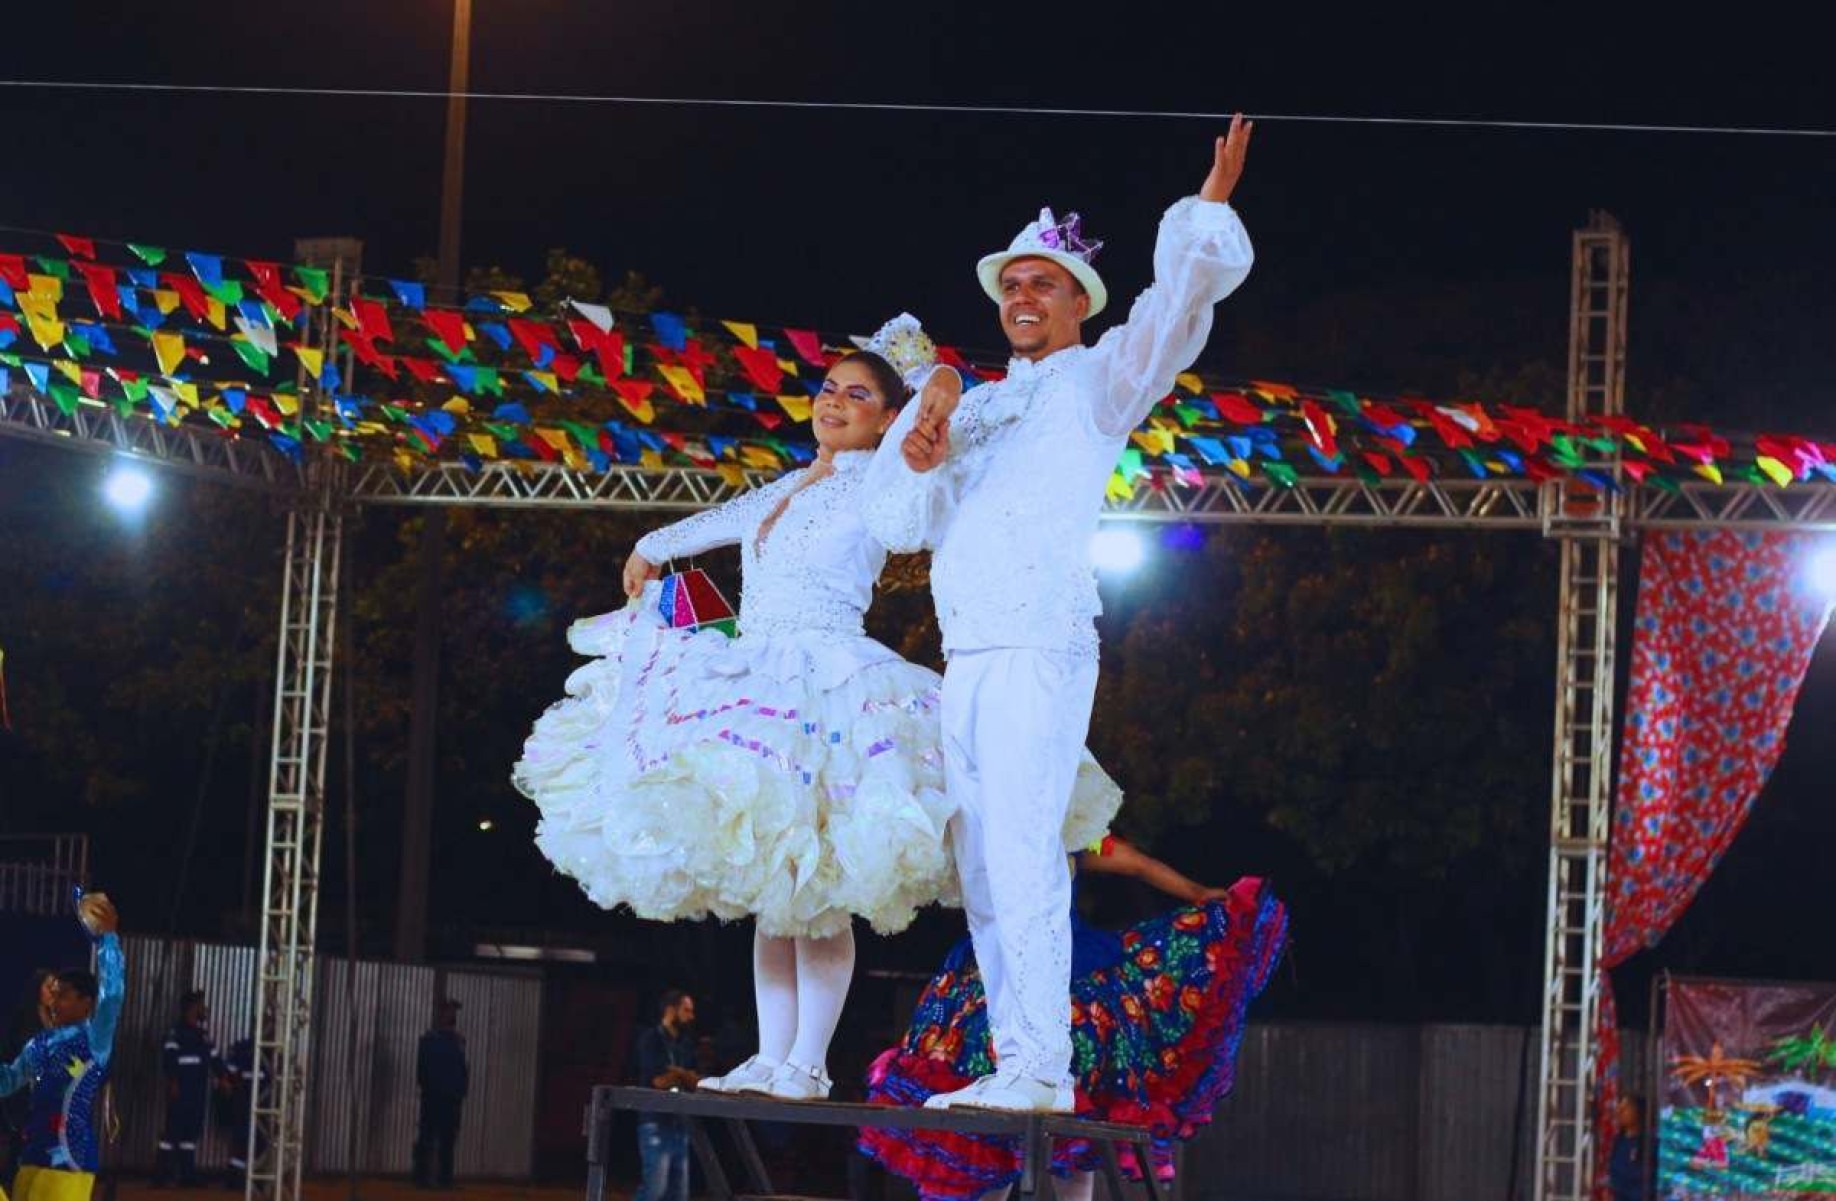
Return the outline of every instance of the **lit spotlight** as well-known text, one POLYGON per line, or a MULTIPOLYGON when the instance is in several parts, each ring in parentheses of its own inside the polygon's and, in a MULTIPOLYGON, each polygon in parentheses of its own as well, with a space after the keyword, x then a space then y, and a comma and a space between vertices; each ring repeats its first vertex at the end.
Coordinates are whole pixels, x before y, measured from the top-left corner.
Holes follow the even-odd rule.
POLYGON ((1831 602, 1836 602, 1836 540, 1832 540, 1818 547, 1812 554, 1806 567, 1807 579, 1812 589, 1831 602))
POLYGON ((1127 575, 1139 567, 1146 555, 1141 536, 1135 529, 1117 526, 1102 527, 1094 534, 1091 545, 1091 560, 1099 572, 1114 575, 1127 575))
POLYGON ((103 493, 108 502, 117 509, 127 513, 135 513, 143 508, 151 496, 153 485, 151 477, 147 471, 135 465, 121 463, 110 471, 103 484, 103 493))
POLYGON ((481 819, 476 826, 482 832, 488 832, 494 829, 494 822, 490 819, 481 819))

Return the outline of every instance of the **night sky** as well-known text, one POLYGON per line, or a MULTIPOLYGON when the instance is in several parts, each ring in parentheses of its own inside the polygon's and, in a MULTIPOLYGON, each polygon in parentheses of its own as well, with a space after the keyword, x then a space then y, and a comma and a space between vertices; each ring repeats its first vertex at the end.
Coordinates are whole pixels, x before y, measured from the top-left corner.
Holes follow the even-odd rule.
MULTIPOLYGON (((1224 306, 1203 366, 1222 375, 1451 396, 1471 375, 1564 356, 1570 233, 1596 208, 1614 212, 1632 238, 1629 411, 1836 438, 1829 332, 1836 327, 1836 138, 1391 126, 1282 120, 1266 114, 1836 129, 1836 105, 1810 32, 1754 16, 1704 28, 1598 16, 1568 24, 1532 6, 1446 18, 1381 6, 1348 23, 1308 5, 1284 29, 1225 5, 1123 4, 1094 21, 1069 6, 475 0, 471 88, 479 92, 1216 112, 1261 115, 1238 204, 1259 250, 1255 274, 1224 306)), ((1083 213, 1113 294, 1126 298, 1145 284, 1157 214, 1201 182, 1221 120, 475 101, 469 109, 463 259, 537 277, 545 249, 564 246, 616 277, 634 269, 704 316, 866 333, 901 308, 918 314, 941 341, 987 349, 999 336, 971 269, 1045 205, 1083 213)), ((364 239, 369 272, 403 277, 436 246, 443 100, 76 92, 0 87, 0 245, 42 250, 25 231, 55 231, 284 260, 296 235, 349 234, 364 239)), ((446 78, 449 0, 329 0, 287 7, 193 3, 69 4, 8 15, 0 34, 0 78, 440 91, 446 78)), ((1707 894, 1764 876, 1748 844, 1788 854, 1804 837, 1796 818, 1761 818, 1707 894)), ((1826 648, 1805 692, 1805 711, 1830 716, 1836 680, 1826 648)), ((1828 801, 1827 778, 1786 758, 1779 786, 1828 801)))

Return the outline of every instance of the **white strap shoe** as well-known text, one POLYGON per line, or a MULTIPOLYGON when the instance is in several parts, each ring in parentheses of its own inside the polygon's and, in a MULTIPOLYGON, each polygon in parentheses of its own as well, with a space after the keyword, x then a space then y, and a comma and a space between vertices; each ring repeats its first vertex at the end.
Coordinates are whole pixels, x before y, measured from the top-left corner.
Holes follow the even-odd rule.
POLYGON ((746 1090, 765 1093, 776 1098, 791 1100, 826 1100, 830 1094, 832 1081, 824 1069, 787 1061, 777 1068, 763 1088, 746 1090))
POLYGON ((780 1062, 756 1054, 725 1075, 706 1078, 700 1081, 698 1088, 703 1092, 732 1093, 757 1091, 770 1080, 774 1072, 782 1066, 780 1062))
POLYGON ((971 1108, 1003 1111, 1075 1113, 1075 1092, 1068 1083, 1054 1084, 1019 1075, 998 1072, 993 1075, 980 1078, 960 1090, 934 1095, 924 1102, 927 1109, 971 1108))

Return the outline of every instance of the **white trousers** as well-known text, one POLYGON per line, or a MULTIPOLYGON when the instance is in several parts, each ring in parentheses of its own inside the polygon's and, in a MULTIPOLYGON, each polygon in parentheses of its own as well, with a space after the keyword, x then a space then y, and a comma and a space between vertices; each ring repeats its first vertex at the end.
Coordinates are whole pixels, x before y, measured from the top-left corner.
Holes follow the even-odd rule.
POLYGON ((1043 650, 1011 648, 952 653, 944 676, 941 718, 948 794, 957 811, 952 820, 952 837, 968 923, 987 1000, 995 1053, 1000 1067, 1055 1084, 1068 1079, 1072 1050, 1069 1021, 1071 880, 1062 831, 1088 731, 1098 671, 1096 659, 1043 650))

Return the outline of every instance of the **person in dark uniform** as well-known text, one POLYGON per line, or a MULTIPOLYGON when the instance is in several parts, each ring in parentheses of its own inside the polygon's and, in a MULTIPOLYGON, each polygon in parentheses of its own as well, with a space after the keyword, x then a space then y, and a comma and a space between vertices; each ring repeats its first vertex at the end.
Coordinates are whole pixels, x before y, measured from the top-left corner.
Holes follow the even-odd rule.
POLYGON ((413 1179, 419 1188, 451 1188, 453 1181, 455 1143, 463 1104, 469 1081, 464 1039, 456 1027, 460 1002, 448 998, 440 1002, 434 1026, 422 1036, 418 1047, 416 1080, 421 1094, 419 1129, 414 1149, 413 1179))
POLYGON ((1646 1168, 1644 1158, 1643 1099, 1635 1094, 1624 1094, 1619 1097, 1614 1110, 1614 1128, 1610 1150, 1608 1182, 1612 1201, 1647 1201, 1646 1168))
POLYGON ((246 1184, 251 1129, 253 1122, 253 1092, 255 1068, 253 1038, 243 1037, 231 1045, 223 1061, 219 1090, 221 1100, 218 1109, 220 1125, 227 1130, 229 1137, 227 1184, 240 1189, 246 1184))
POLYGON ((162 1075, 165 1081, 167 1106, 165 1125, 158 1146, 158 1155, 152 1185, 160 1188, 174 1181, 183 1188, 197 1185, 196 1154, 203 1132, 213 1080, 220 1070, 213 1041, 208 1031, 210 1011, 202 990, 192 990, 182 996, 180 1021, 166 1033, 162 1053, 162 1075))
MULTIPOLYGON (((690 1066, 696 1063, 696 1041, 690 1033, 695 1017, 694 998, 673 987, 662 994, 660 1001, 660 1022, 640 1033, 635 1046, 636 1075, 639 1086, 671 1091, 696 1088, 701 1076, 690 1066)), ((688 1133, 685 1121, 679 1116, 640 1110, 636 1115, 642 1179, 634 1201, 687 1201, 689 1180, 688 1133)))

